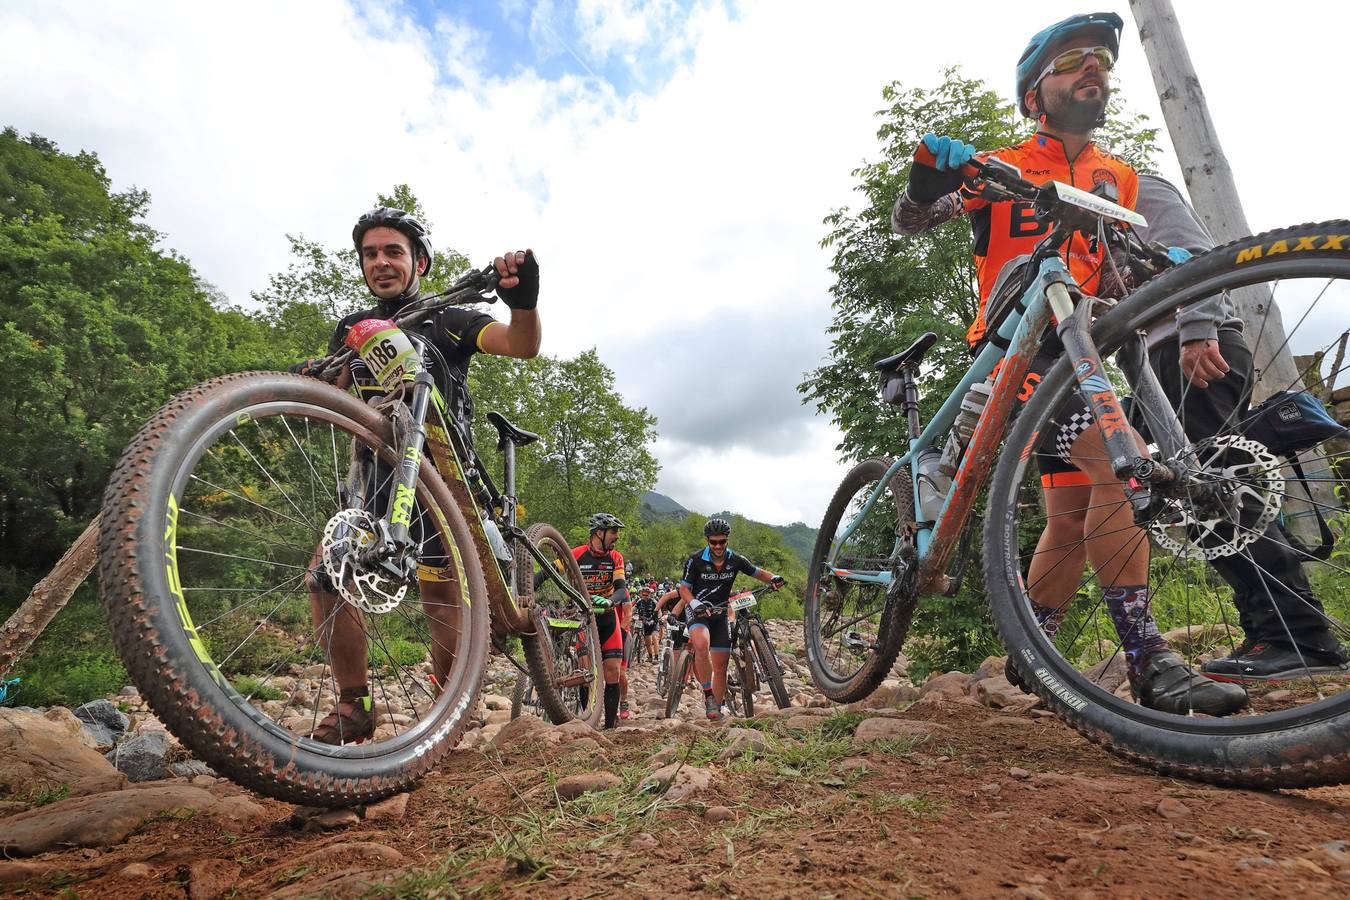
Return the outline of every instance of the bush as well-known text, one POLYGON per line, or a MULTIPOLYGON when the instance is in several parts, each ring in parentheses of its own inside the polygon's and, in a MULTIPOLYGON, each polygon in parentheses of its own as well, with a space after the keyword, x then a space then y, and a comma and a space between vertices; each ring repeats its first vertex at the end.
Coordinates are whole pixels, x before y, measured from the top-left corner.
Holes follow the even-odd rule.
POLYGON ((86 652, 63 657, 49 655, 31 660, 19 673, 22 680, 11 695, 17 704, 37 707, 56 705, 72 707, 116 693, 129 682, 127 672, 115 655, 109 652, 86 652))

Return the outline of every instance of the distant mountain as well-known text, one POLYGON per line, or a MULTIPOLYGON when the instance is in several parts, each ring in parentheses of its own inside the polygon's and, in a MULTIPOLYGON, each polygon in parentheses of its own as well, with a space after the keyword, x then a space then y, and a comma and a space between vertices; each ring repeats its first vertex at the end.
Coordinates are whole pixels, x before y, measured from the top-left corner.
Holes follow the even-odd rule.
MULTIPOLYGON (((696 514, 668 496, 653 491, 643 492, 640 498, 641 514, 644 521, 662 521, 681 520, 691 514, 696 514)), ((780 534, 785 542, 805 564, 809 562, 816 538, 817 529, 800 522, 785 526, 761 523, 780 534)), ((729 511, 723 511, 722 515, 729 515, 729 511)))
POLYGON ((640 498, 641 513, 644 519, 682 519, 691 512, 673 499, 665 495, 650 490, 642 494, 640 498))

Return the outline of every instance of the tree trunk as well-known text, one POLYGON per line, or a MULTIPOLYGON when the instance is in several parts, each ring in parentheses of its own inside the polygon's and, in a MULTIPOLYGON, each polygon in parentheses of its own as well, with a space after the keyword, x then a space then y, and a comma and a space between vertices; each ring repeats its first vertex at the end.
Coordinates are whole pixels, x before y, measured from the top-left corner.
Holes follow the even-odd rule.
POLYGON ((96 516, 48 574, 33 589, 31 593, 0 629, 0 677, 6 675, 15 663, 29 648, 93 569, 97 556, 97 539, 100 517, 96 516))

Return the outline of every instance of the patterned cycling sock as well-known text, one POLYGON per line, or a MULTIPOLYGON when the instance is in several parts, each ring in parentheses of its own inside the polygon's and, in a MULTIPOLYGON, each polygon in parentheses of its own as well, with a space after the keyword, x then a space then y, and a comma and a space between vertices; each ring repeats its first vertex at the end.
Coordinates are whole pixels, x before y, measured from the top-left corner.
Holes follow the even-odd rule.
POLYGON ((615 728, 617 721, 620 698, 619 685, 615 683, 606 683, 604 693, 604 728, 609 729, 615 728))
POLYGON ((712 681, 701 683, 702 690, 705 697, 713 697, 713 690, 712 681))
POLYGON ((1149 608, 1150 601, 1148 585, 1108 587, 1104 593, 1104 598, 1127 658, 1130 677, 1137 677, 1153 654, 1168 649, 1168 644, 1162 637, 1149 608))
POLYGON ((1047 638, 1053 641, 1068 610, 1068 603, 1060 607, 1043 607, 1033 599, 1029 599, 1031 608, 1043 632, 1047 638))

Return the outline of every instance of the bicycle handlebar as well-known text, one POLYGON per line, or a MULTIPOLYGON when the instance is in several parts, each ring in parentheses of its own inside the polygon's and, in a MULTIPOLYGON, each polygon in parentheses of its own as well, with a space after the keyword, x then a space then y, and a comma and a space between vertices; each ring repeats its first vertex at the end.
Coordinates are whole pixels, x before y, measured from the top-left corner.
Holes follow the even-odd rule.
MULTIPOLYGON (((447 290, 421 299, 403 308, 392 318, 395 325, 404 326, 448 307, 483 302, 492 303, 499 299, 490 293, 495 291, 501 278, 494 264, 489 264, 483 268, 471 270, 463 275, 447 290)), ((332 383, 355 352, 348 347, 317 360, 311 366, 315 377, 332 383)))
MULTIPOLYGON (((1017 199, 1034 203, 1039 218, 1082 222, 1082 215, 1092 213, 1076 205, 1065 202, 1057 193, 1054 180, 1039 186, 1023 178, 1018 168, 991 155, 982 160, 974 159, 962 165, 958 171, 971 189, 987 196, 990 192, 986 186, 990 184, 997 186, 993 194, 1003 193, 1004 197, 993 196, 989 199, 1017 199)), ((1130 256, 1143 265, 1151 275, 1175 265, 1163 247, 1146 245, 1135 235, 1134 242, 1125 242, 1130 256)), ((915 163, 936 169, 936 157, 921 141, 912 156, 915 163)), ((1059 235, 1055 228, 1039 246, 1045 246, 1069 235, 1059 235)), ((1071 224, 1068 230, 1084 230, 1071 224)), ((1099 213, 1095 218, 1100 222, 1102 217, 1099 213)))

